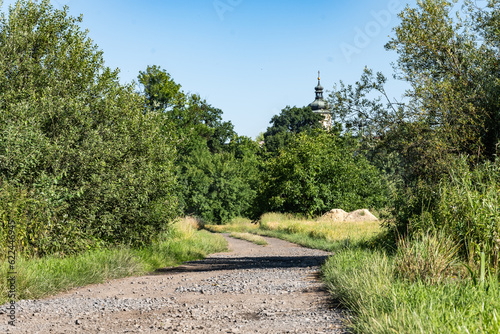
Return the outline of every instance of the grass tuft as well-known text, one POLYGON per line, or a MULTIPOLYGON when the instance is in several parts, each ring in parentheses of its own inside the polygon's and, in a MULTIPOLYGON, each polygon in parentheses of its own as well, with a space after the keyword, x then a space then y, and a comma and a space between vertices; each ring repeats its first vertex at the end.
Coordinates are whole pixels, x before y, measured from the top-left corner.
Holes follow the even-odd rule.
POLYGON ((258 245, 264 245, 262 246, 268 245, 268 242, 262 237, 254 234, 237 232, 232 232, 230 235, 231 237, 248 241, 254 243, 258 245))
POLYGON ((459 276, 460 268, 464 268, 460 264, 457 255, 459 248, 451 239, 442 233, 436 234, 431 234, 427 233, 412 240, 399 238, 397 250, 395 257, 395 275, 399 278, 413 282, 420 280, 432 284, 436 284, 441 282, 446 279, 459 276))

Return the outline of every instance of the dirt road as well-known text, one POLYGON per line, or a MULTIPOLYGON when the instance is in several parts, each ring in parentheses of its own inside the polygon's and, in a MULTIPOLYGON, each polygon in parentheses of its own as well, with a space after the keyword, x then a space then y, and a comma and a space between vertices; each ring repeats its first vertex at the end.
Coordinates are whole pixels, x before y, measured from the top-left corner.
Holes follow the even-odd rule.
POLYGON ((196 333, 342 333, 342 312, 329 305, 329 298, 317 278, 319 266, 329 254, 325 252, 303 248, 281 240, 266 238, 269 246, 260 246, 244 241, 227 237, 231 252, 214 254, 204 260, 191 262, 176 268, 164 269, 147 276, 127 278, 77 289, 43 300, 18 302, 17 327, 7 326, 5 314, 0 314, 0 332, 17 333, 196 333))

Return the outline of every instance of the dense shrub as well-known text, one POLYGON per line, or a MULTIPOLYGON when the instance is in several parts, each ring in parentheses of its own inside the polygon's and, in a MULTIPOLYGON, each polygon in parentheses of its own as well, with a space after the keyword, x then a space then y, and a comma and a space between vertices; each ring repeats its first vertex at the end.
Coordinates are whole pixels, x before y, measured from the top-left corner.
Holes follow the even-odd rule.
POLYGON ((260 191, 260 195, 263 211, 268 211, 299 213, 314 215, 321 214, 333 208, 341 208, 348 211, 366 207, 371 208, 383 207, 387 198, 383 179, 378 170, 374 167, 360 154, 356 154, 356 145, 354 139, 345 135, 319 130, 311 135, 304 133, 296 135, 279 155, 267 161, 260 191))
POLYGON ((244 138, 230 142, 225 152, 211 153, 207 149, 201 148, 188 157, 184 159, 179 177, 179 183, 184 188, 179 191, 182 195, 184 211, 197 216, 208 222, 219 223, 225 223, 238 216, 251 216, 254 209, 253 205, 256 197, 256 191, 259 175, 259 162, 255 153, 257 149, 255 142, 244 138))
POLYGON ((460 245, 460 254, 472 265, 479 263, 479 254, 484 251, 491 266, 498 272, 499 267, 500 231, 500 161, 489 162, 476 166, 472 171, 467 162, 467 158, 457 159, 454 165, 450 166, 449 176, 443 178, 439 184, 432 186, 421 184, 418 188, 408 192, 398 200, 398 215, 401 226, 409 229, 410 232, 421 232, 429 229, 441 231, 448 234, 456 244, 460 245))
POLYGON ((124 86, 118 83, 118 72, 105 67, 102 54, 78 25, 81 19, 68 16, 67 9, 55 10, 48 1, 35 2, 22 0, 16 3, 0 20, 0 123, 0 174, 2 198, 0 224, 3 234, 9 221, 16 222, 19 247, 30 253, 39 255, 56 251, 75 252, 92 244, 92 240, 97 239, 110 243, 145 244, 161 231, 175 214, 175 199, 172 193, 174 182, 173 161, 175 150, 162 115, 157 113, 143 114, 144 100, 135 93, 132 86, 124 86))

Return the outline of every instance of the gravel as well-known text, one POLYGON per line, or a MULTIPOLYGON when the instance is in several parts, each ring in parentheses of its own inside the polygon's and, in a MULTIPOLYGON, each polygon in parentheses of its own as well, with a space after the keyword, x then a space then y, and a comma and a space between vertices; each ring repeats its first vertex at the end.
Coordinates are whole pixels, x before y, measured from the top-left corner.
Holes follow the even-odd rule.
POLYGON ((7 305, 0 306, 0 332, 9 333, 232 333, 344 333, 342 323, 346 316, 344 312, 331 306, 330 300, 321 282, 317 279, 319 267, 330 253, 304 248, 277 239, 267 238, 269 246, 258 246, 245 241, 227 237, 232 252, 215 254, 204 260, 189 262, 177 268, 165 268, 147 276, 127 278, 72 290, 44 300, 24 300, 16 304, 16 327, 7 325, 7 305))

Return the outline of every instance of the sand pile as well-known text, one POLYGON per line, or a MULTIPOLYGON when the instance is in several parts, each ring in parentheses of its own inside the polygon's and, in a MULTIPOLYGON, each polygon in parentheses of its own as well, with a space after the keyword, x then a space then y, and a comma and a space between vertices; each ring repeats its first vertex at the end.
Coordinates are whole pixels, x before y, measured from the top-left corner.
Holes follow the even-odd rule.
POLYGON ((344 221, 344 220, 348 214, 348 213, 341 209, 333 209, 328 212, 324 214, 321 218, 322 220, 339 221, 344 221))
POLYGON ((345 221, 357 222, 366 221, 378 221, 378 219, 371 213, 366 209, 359 209, 361 210, 356 210, 349 213, 344 220, 345 221))
POLYGON ((344 221, 347 222, 352 222, 373 221, 379 221, 376 217, 366 209, 361 209, 353 211, 348 213, 341 209, 333 209, 321 216, 321 220, 328 220, 338 222, 344 221))

